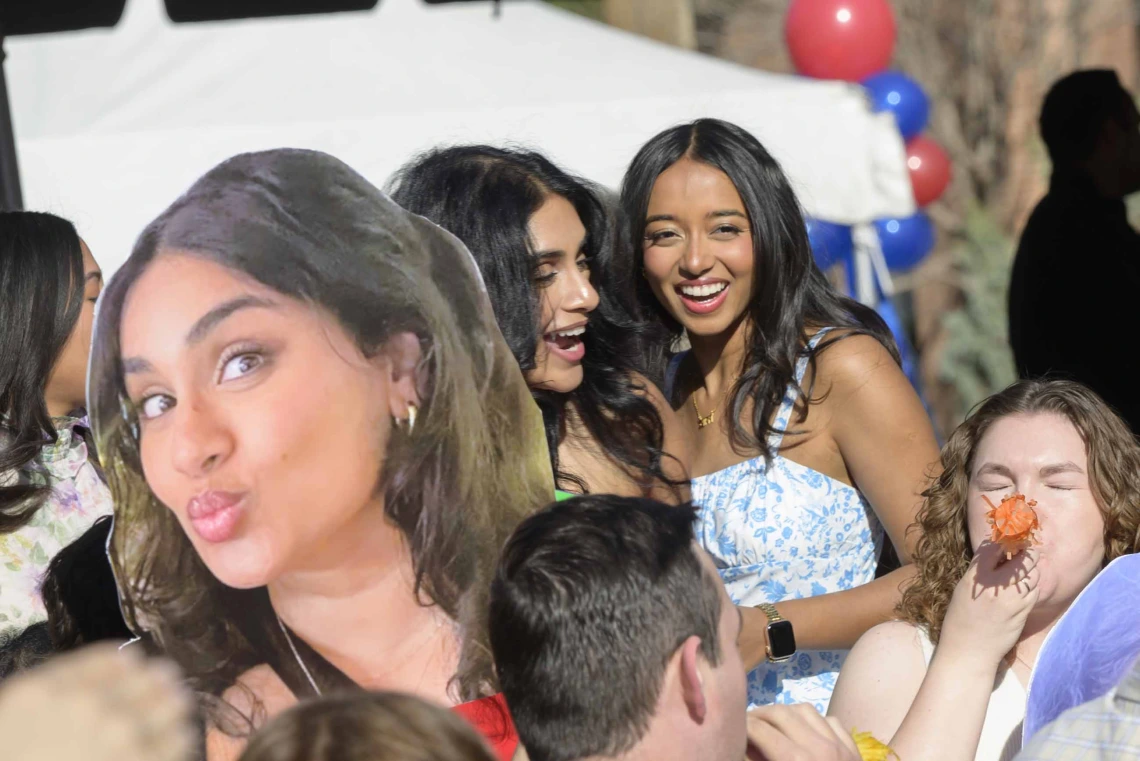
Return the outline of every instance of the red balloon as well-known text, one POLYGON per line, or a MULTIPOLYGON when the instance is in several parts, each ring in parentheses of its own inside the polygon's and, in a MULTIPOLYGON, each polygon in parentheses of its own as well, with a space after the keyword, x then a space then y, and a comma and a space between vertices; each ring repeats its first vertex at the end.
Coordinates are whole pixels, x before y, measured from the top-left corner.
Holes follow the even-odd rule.
POLYGON ((892 10, 887 0, 792 0, 785 23, 785 38, 797 72, 814 78, 859 81, 886 68, 890 62, 896 34, 896 26, 892 10))
POLYGON ((916 203, 920 207, 930 204, 941 196, 950 182, 951 174, 951 165, 948 156, 937 142, 924 136, 918 136, 907 143, 906 150, 908 168, 916 203))

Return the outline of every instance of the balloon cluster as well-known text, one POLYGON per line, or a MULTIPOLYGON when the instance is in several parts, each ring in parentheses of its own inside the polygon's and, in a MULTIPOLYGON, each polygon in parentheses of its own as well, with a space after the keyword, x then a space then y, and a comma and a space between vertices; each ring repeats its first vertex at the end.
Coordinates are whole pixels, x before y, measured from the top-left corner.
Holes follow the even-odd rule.
POLYGON ((896 338, 905 372, 921 395, 921 381, 916 354, 910 345, 901 319, 891 299, 890 271, 908 271, 920 263, 935 245, 934 225, 922 208, 940 198, 950 181, 950 162, 944 150, 933 140, 921 134, 928 123, 930 102, 920 85, 901 72, 886 70, 892 56, 896 33, 895 19, 888 0, 792 0, 786 17, 785 38, 797 72, 809 77, 862 83, 875 111, 892 112, 906 146, 906 161, 918 212, 908 217, 874 220, 877 244, 868 244, 869 232, 861 229, 853 236, 853 228, 820 220, 807 220, 807 234, 819 268, 826 269, 844 262, 850 294, 871 302, 896 338), (861 253, 857 255, 856 237, 861 253))
MULTIPOLYGON (((892 112, 906 145, 906 160, 918 212, 910 217, 875 220, 875 224, 885 261, 890 270, 905 271, 917 266, 935 245, 934 226, 922 208, 940 198, 950 181, 950 162, 944 150, 933 140, 921 134, 927 123, 931 105, 921 86, 901 72, 885 70, 891 58, 896 36, 895 19, 888 0, 792 0, 786 19, 785 38, 797 72, 818 79, 832 79, 863 83, 875 110, 892 112)), ((809 226, 809 234, 819 266, 825 268, 850 256, 852 244, 850 228, 814 220, 809 226)))

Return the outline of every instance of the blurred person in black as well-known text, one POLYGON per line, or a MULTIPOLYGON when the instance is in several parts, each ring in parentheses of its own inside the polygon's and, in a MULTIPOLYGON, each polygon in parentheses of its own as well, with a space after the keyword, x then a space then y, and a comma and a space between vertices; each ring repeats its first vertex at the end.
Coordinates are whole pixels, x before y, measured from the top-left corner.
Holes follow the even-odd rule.
POLYGON ((134 638, 123 619, 115 579, 107 556, 106 547, 112 523, 111 516, 103 516, 96 520, 92 527, 52 558, 43 577, 41 591, 47 619, 6 635, 0 633, 0 682, 8 677, 37 665, 53 654, 73 650, 90 643, 106 640, 122 642, 134 638))
POLYGON ((1118 358, 1121 339, 1140 329, 1140 314, 1134 303, 1140 292, 1140 237, 1128 222, 1123 198, 1140 189, 1140 112, 1113 70, 1098 69, 1073 72, 1056 82, 1045 97, 1040 117, 1040 131, 1054 166, 1049 191, 1034 210, 1024 230, 1013 267, 1009 298, 1010 339, 1019 375, 1024 379, 1049 375, 1074 379, 1092 388, 1114 407, 1136 432, 1140 430, 1140 395, 1118 358))

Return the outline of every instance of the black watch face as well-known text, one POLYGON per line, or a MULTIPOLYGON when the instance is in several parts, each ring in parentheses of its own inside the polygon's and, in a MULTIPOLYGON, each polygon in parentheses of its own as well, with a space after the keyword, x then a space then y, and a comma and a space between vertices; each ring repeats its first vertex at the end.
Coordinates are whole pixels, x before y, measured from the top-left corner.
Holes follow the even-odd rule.
POLYGON ((795 639, 791 622, 785 620, 770 623, 767 630, 769 649, 773 659, 787 658, 795 654, 796 650, 795 639))

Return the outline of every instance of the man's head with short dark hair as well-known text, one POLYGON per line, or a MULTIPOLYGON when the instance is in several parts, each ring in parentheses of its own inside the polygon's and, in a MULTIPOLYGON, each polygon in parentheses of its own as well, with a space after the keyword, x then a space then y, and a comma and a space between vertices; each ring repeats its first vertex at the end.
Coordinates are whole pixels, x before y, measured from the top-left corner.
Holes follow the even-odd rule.
POLYGON ((1109 69, 1088 69, 1074 72, 1063 77, 1053 84, 1043 102, 1039 122, 1040 132, 1055 168, 1082 167, 1090 171, 1125 172, 1129 175, 1122 184, 1122 192, 1133 192, 1140 181, 1140 115, 1130 94, 1123 87, 1116 73, 1109 69))
POLYGON ((572 761, 576 759, 680 755, 698 748, 699 757, 713 761, 742 759, 745 747, 745 677, 736 642, 741 621, 710 561, 694 542, 693 525, 696 514, 691 506, 671 507, 652 500, 601 495, 579 497, 553 505, 523 522, 506 545, 491 589, 491 640, 500 682, 522 740, 532 761, 572 761))

